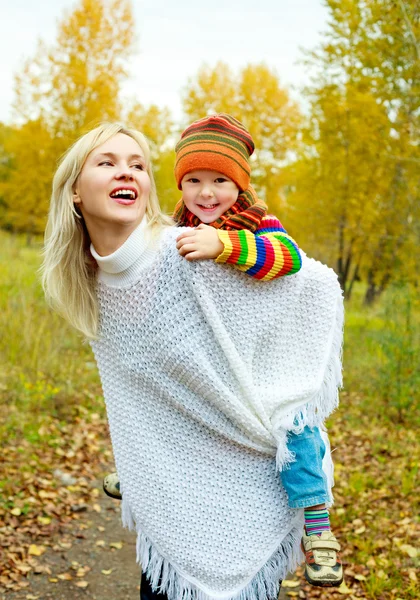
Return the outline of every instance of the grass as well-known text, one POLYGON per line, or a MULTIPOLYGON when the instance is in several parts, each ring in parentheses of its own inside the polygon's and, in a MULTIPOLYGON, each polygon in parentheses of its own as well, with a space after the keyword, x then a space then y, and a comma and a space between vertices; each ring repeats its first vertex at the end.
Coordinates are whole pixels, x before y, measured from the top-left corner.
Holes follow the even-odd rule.
MULTIPOLYGON (((347 581, 353 583, 354 596, 377 600, 420 597, 415 571, 417 560, 414 547, 418 530, 417 509, 413 504, 418 492, 418 403, 420 376, 417 365, 419 353, 420 309, 418 295, 409 287, 400 285, 389 289, 378 304, 368 309, 362 305, 363 287, 356 288, 351 302, 347 305, 344 361, 345 371, 345 386, 339 411, 329 420, 336 467, 335 507, 332 512, 333 527, 343 541, 347 581)), ((104 409, 98 375, 90 347, 56 315, 46 307, 38 277, 41 248, 40 240, 28 249, 23 238, 0 231, 0 438, 7 457, 0 478, 0 504, 6 512, 17 504, 24 514, 36 511, 36 505, 28 504, 24 484, 32 474, 49 472, 51 455, 68 456, 81 451, 76 437, 81 433, 70 424, 90 421, 91 432, 85 431, 85 465, 94 464, 93 452, 98 453, 95 430, 103 430, 104 409), (16 455, 22 467, 13 468, 16 455)), ((335 598, 334 591, 323 591, 323 598, 335 598)), ((313 589, 306 592, 308 598, 316 597, 313 589)))
POLYGON ((22 435, 32 442, 36 442, 38 425, 48 418, 67 419, 77 405, 89 407, 94 403, 96 411, 101 409, 99 381, 91 351, 88 345, 82 343, 80 336, 71 330, 62 319, 49 310, 45 303, 39 280, 38 271, 41 259, 41 245, 39 241, 29 248, 25 246, 25 238, 0 232, 0 390, 1 394, 0 415, 0 434, 6 432, 17 438, 22 435))

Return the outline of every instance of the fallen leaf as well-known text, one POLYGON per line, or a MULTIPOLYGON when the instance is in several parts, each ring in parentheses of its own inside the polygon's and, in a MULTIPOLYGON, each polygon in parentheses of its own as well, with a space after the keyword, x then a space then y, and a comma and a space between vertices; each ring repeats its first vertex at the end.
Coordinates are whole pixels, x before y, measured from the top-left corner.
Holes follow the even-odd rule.
POLYGON ((112 567, 111 569, 107 570, 101 570, 101 573, 105 575, 110 575, 113 571, 112 567))
POLYGON ((116 550, 122 549, 123 545, 123 543, 121 542, 114 542, 109 544, 110 547, 113 548, 118 549, 116 550))
POLYGON ((32 543, 29 547, 29 549, 28 554, 34 556, 41 556, 46 550, 45 546, 40 546, 33 544, 32 543))
POLYGON ((300 585, 300 581, 298 580, 283 580, 281 586, 285 588, 292 588, 297 587, 300 585))
POLYGON ((97 540, 96 542, 96 546, 98 546, 102 547, 106 545, 106 542, 103 540, 97 540))
POLYGON ((348 587, 345 582, 344 580, 341 585, 337 588, 337 590, 339 593, 345 595, 354 593, 353 592, 353 590, 348 587))
POLYGON ((89 583, 86 581, 79 581, 75 583, 76 586, 80 588, 84 588, 88 587, 89 583))
POLYGON ((93 507, 92 507, 95 512, 100 513, 102 509, 101 510, 101 506, 97 503, 93 504, 93 507))
POLYGON ((49 578, 49 582, 53 583, 57 583, 58 581, 58 579, 56 578, 49 578))
POLYGON ((51 518, 49 517, 44 517, 38 516, 37 519, 38 523, 39 523, 42 525, 49 525, 51 522, 51 518))
POLYGON ((10 511, 12 515, 16 516, 20 516, 21 514, 21 509, 17 507, 14 508, 10 510, 12 511, 10 511))
POLYGON ((285 595, 292 597, 298 597, 298 592, 293 591, 289 591, 285 593, 287 594, 285 595))
POLYGON ((63 574, 58 574, 57 576, 60 580, 64 580, 69 581, 73 579, 72 575, 69 573, 61 573, 63 574))
POLYGON ((404 552, 411 558, 416 558, 418 554, 418 550, 414 547, 408 544, 402 544, 400 547, 400 549, 404 552))
POLYGON ((23 573, 27 573, 31 571, 32 569, 32 567, 28 565, 20 564, 19 564, 15 566, 19 571, 23 573))
POLYGON ((354 575, 354 578, 359 581, 366 581, 367 578, 363 575, 359 574, 355 574, 357 575, 354 575))

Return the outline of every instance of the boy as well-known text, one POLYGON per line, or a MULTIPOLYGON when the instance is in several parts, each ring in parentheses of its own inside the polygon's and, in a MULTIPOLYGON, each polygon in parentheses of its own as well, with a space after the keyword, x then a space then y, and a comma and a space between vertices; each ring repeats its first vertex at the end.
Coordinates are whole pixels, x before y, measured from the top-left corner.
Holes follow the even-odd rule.
MULTIPOLYGON (((188 260, 214 259, 219 263, 229 263, 255 278, 266 281, 298 272, 301 266, 301 259, 298 247, 275 216, 267 214, 266 205, 258 199, 250 183, 250 168, 249 159, 255 149, 252 137, 242 124, 230 115, 218 114, 193 122, 183 133, 176 147, 175 179, 183 195, 175 208, 174 219, 179 225, 193 228, 181 234, 177 239, 178 252, 188 260)), ((305 526, 303 541, 306 558, 305 577, 313 585, 327 587, 340 585, 343 579, 341 562, 337 553, 340 547, 330 528, 328 511, 325 504, 329 499, 326 478, 321 465, 325 447, 318 429, 306 426, 300 434, 288 433, 288 449, 295 458, 280 474, 292 508, 304 508, 305 526)), ((104 479, 104 490, 110 496, 120 498, 118 476, 113 474, 104 479)))

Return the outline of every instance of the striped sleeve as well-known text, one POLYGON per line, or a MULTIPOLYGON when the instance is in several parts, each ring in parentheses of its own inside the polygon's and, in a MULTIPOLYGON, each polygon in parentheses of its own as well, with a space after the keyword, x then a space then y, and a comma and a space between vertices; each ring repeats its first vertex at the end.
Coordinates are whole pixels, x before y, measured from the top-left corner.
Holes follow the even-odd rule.
POLYGON ((254 278, 267 281, 298 272, 301 267, 301 256, 297 244, 287 233, 278 219, 272 215, 268 215, 261 220, 260 226, 254 233, 247 230, 238 230, 232 231, 218 230, 219 238, 224 246, 224 250, 215 260, 219 263, 230 263, 254 278))

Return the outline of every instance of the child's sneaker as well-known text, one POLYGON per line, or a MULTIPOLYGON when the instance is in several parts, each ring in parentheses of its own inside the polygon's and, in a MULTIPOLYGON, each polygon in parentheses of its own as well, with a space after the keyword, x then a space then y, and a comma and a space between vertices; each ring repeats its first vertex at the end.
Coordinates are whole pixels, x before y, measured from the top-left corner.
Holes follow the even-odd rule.
POLYGON ((108 475, 104 478, 103 483, 103 488, 106 494, 112 498, 121 500, 122 496, 120 490, 120 483, 119 478, 116 472, 108 475))
POLYGON ((324 531, 320 536, 316 535, 306 535, 305 531, 302 539, 305 555, 305 577, 308 582, 315 586, 325 587, 340 586, 343 580, 343 571, 341 561, 338 552, 340 549, 340 545, 331 531, 324 531))

